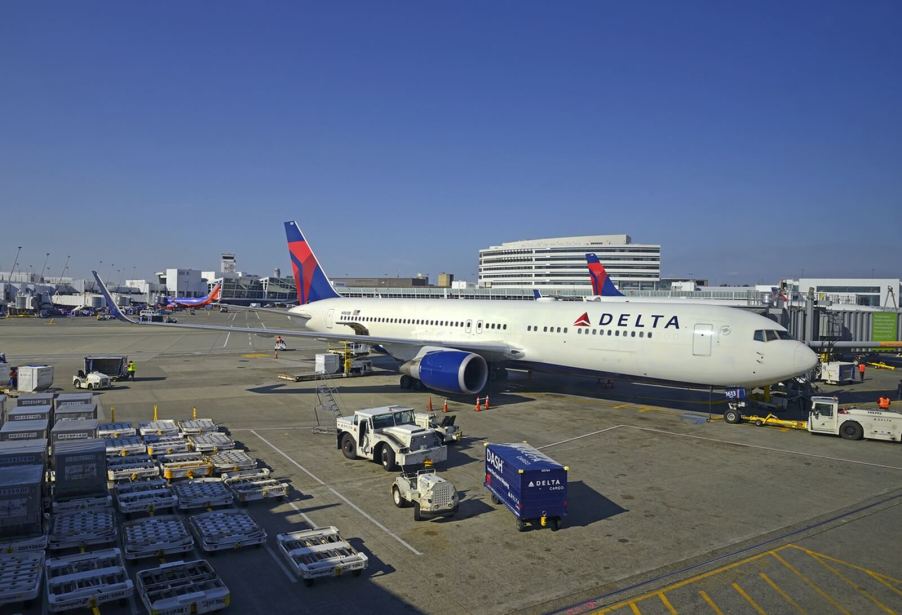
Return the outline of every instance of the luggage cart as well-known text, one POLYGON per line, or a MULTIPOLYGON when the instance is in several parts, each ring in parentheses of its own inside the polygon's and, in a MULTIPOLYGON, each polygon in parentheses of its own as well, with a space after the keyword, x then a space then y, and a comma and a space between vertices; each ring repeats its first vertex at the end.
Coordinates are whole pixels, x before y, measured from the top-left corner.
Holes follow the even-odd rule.
POLYGON ((162 436, 166 435, 173 436, 179 435, 179 430, 175 421, 170 419, 162 419, 139 424, 139 432, 141 436, 152 436, 150 435, 162 436))
POLYGON ((264 544, 267 536, 265 531, 260 527, 246 511, 232 508, 202 513, 189 517, 189 522, 194 532, 201 550, 208 552, 236 549, 248 546, 264 544))
POLYGON ((257 465, 257 461, 242 450, 235 449, 230 450, 217 452, 210 456, 210 460, 216 473, 220 474, 241 471, 254 470, 257 465))
POLYGON ((72 498, 70 499, 53 499, 52 504, 52 511, 55 513, 66 512, 97 508, 106 508, 112 506, 112 497, 106 494, 93 496, 72 498))
POLYGON ((234 449, 236 445, 235 441, 225 434, 218 432, 205 433, 188 437, 195 451, 203 452, 213 452, 234 449))
POLYGON ((103 423, 98 425, 97 434, 99 438, 112 438, 112 439, 128 437, 137 435, 137 430, 133 427, 131 423, 125 422, 115 422, 113 423, 103 423))
POLYGON ((223 475, 223 481, 233 493, 238 502, 243 503, 270 498, 282 498, 287 496, 288 484, 279 481, 270 477, 269 471, 264 469, 263 471, 238 473, 238 475, 223 475))
POLYGON ((179 511, 226 506, 231 506, 234 502, 232 493, 221 480, 213 478, 201 478, 175 483, 171 486, 177 498, 179 511))
POLYGON ((48 546, 49 550, 57 550, 115 543, 117 537, 115 521, 115 514, 112 508, 95 508, 53 514, 48 546))
POLYGON ((163 515, 159 516, 148 517, 124 523, 122 532, 124 555, 126 560, 133 560, 188 552, 193 549, 194 541, 181 518, 175 515, 163 515))
POLYGON ((0 559, 0 606, 5 604, 27 602, 35 599, 40 592, 43 573, 45 556, 43 552, 24 552, 5 553, 0 559))
POLYGON ((171 455, 191 452, 191 446, 189 441, 180 436, 166 436, 159 439, 149 441, 145 440, 148 455, 155 456, 171 455))
POLYGON ((178 501, 167 481, 160 478, 151 478, 127 482, 123 481, 116 484, 115 489, 117 506, 122 513, 127 514, 142 512, 153 514, 157 510, 174 509, 178 501))
POLYGON ((280 551, 293 571, 304 580, 305 585, 312 585, 315 579, 324 577, 339 576, 349 571, 355 576, 359 576, 369 563, 366 555, 358 552, 347 542, 342 539, 337 528, 331 526, 308 530, 277 534, 276 538, 280 551))
POLYGON ((209 418, 203 418, 199 419, 191 419, 178 421, 179 428, 182 434, 189 435, 194 435, 218 431, 218 426, 209 418))
POLYGON ((108 479, 112 481, 127 480, 134 480, 140 478, 156 477, 160 475, 160 469, 155 462, 149 455, 143 454, 124 456, 107 456, 107 471, 108 479))
POLYGON ((181 478, 193 478, 197 477, 210 476, 213 471, 213 466, 209 459, 201 454, 197 453, 174 453, 160 456, 160 463, 163 477, 169 480, 181 478))
POLYGON ((125 569, 120 550, 116 548, 56 557, 47 559, 45 565, 48 608, 50 613, 79 608, 93 608, 103 603, 129 598, 134 592, 134 586, 125 569))
POLYGON ((107 455, 115 455, 122 456, 138 454, 143 454, 147 452, 147 447, 141 438, 135 435, 131 436, 109 437, 105 438, 106 452, 107 455))
POLYGON ((208 561, 201 560, 187 562, 178 561, 165 564, 159 567, 143 570, 137 573, 137 585, 141 600, 149 612, 158 615, 185 615, 206 613, 226 608, 230 603, 230 592, 208 561))

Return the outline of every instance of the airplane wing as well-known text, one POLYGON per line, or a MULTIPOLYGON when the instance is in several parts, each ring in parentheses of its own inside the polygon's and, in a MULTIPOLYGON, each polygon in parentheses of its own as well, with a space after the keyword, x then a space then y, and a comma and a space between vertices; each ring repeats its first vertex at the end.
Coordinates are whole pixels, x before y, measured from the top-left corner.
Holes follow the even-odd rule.
MULTIPOLYGON (((128 317, 119 309, 101 278, 96 271, 91 271, 112 314, 119 320, 138 326, 148 326, 169 328, 249 333, 270 336, 298 337, 303 338, 362 343, 373 345, 418 347, 433 346, 463 350, 508 360, 515 360, 523 357, 522 351, 508 344, 496 342, 455 342, 449 347, 447 340, 415 340, 381 336, 359 335, 352 332, 344 333, 328 333, 290 329, 246 327, 222 325, 180 323, 140 322, 128 317)), ((286 311, 282 315, 288 315, 286 311)))
POLYGON ((210 305, 219 306, 227 306, 228 310, 243 311, 247 311, 269 313, 282 316, 293 317, 302 316, 299 314, 293 314, 289 312, 287 308, 275 308, 253 307, 218 302, 210 305))

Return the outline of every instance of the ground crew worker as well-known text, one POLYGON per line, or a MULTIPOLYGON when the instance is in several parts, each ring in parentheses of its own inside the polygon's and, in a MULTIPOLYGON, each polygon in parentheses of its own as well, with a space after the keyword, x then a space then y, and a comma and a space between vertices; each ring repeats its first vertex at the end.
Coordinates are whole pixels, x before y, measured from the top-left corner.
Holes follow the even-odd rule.
POLYGON ((882 410, 889 410, 891 401, 888 396, 880 396, 878 399, 878 408, 882 410))
POLYGON ((865 371, 866 367, 864 361, 860 361, 858 365, 858 369, 860 378, 860 381, 863 382, 865 378, 865 371))
POLYGON ((9 385, 12 390, 17 390, 18 378, 18 372, 17 367, 13 366, 15 367, 11 367, 9 374, 9 385))
POLYGON ((127 379, 134 381, 135 377, 136 369, 136 364, 134 360, 130 360, 127 366, 127 379))

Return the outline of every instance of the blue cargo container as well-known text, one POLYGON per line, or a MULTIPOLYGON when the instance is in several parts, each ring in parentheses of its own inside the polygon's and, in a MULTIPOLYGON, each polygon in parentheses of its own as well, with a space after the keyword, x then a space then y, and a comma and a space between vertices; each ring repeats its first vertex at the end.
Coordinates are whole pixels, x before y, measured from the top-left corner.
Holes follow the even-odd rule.
POLYGON ((518 529, 523 532, 528 522, 536 522, 543 526, 548 525, 556 531, 567 511, 567 468, 527 444, 500 444, 488 443, 485 450, 485 485, 495 503, 502 503, 516 516, 518 529))

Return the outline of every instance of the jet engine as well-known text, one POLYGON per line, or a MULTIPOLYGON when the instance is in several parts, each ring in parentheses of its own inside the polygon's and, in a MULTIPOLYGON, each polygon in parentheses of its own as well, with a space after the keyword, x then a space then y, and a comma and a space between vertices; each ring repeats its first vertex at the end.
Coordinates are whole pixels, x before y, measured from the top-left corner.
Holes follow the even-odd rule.
POLYGON ((488 367, 484 358, 477 354, 458 350, 426 347, 422 350, 418 356, 402 365, 400 369, 401 372, 421 381, 427 387, 435 390, 453 394, 474 394, 483 390, 488 378, 488 367))

